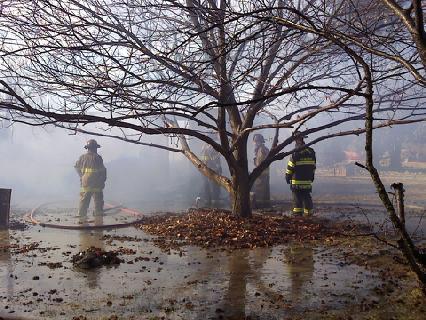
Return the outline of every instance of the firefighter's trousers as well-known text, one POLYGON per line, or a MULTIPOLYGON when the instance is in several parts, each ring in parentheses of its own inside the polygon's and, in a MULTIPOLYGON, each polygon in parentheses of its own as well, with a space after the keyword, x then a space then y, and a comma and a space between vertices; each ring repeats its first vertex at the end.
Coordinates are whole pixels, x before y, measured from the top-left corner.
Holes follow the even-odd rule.
POLYGON ((252 189, 255 194, 256 203, 257 207, 266 207, 270 205, 270 179, 269 174, 261 174, 256 180, 254 184, 252 189))
POLYGON ((292 190, 293 196, 293 214, 298 215, 302 215, 303 213, 306 217, 307 216, 312 214, 313 204, 311 194, 311 190, 302 190, 294 189, 292 190))
POLYGON ((87 211, 89 207, 91 199, 93 195, 95 208, 94 210, 94 214, 95 216, 104 214, 103 213, 104 200, 103 197, 103 191, 89 191, 85 192, 80 192, 79 214, 82 217, 87 216, 87 211))
POLYGON ((221 187, 214 181, 206 177, 204 177, 204 195, 206 203, 206 205, 211 205, 213 200, 214 201, 218 201, 220 198, 220 189, 221 187))

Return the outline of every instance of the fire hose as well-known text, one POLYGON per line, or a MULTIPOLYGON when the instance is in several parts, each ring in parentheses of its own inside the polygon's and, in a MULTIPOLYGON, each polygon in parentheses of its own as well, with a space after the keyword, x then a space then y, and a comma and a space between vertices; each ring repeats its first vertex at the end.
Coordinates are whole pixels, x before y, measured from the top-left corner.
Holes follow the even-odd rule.
MULTIPOLYGON (((71 230, 90 230, 109 229, 124 228, 144 223, 146 221, 142 218, 137 219, 131 222, 110 224, 94 225, 89 225, 85 224, 79 225, 67 225, 48 223, 41 222, 35 218, 36 212, 40 210, 43 207, 50 203, 46 203, 38 206, 34 208, 28 213, 24 215, 24 221, 25 221, 34 225, 38 225, 42 227, 71 230)), ((105 210, 106 211, 114 209, 120 209, 120 211, 130 214, 137 217, 141 217, 142 213, 136 210, 118 206, 115 207, 109 204, 106 205, 110 207, 105 210)))

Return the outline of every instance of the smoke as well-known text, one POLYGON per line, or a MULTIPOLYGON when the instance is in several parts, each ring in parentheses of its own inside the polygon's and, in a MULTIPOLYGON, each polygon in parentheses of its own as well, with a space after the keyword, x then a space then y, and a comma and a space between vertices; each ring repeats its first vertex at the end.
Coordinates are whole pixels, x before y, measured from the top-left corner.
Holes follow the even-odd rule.
MULTIPOLYGON (((27 207, 46 202, 57 201, 74 201, 77 208, 79 195, 79 178, 74 168, 75 163, 80 155, 85 152, 84 145, 87 140, 93 138, 82 134, 71 135, 65 130, 46 127, 30 127, 23 125, 16 124, 12 126, 0 128, 0 147, 3 152, 0 161, 1 188, 12 188, 12 206, 27 207)), ((185 159, 181 156, 159 149, 132 144, 113 139, 98 137, 97 141, 102 146, 98 151, 103 158, 107 171, 108 178, 104 192, 106 201, 151 210, 189 207, 198 195, 201 184, 201 177, 195 168, 185 159)), ((166 138, 160 137, 162 143, 168 143, 166 138)))
MULTIPOLYGON (((79 178, 73 166, 80 155, 85 152, 84 146, 86 141, 92 137, 81 134, 72 135, 67 131, 50 127, 31 127, 18 124, 0 127, 0 143, 1 153, 0 162, 1 188, 12 188, 12 206, 27 207, 46 202, 57 201, 71 201, 77 208, 79 197, 79 178)), ((194 205, 197 197, 203 198, 203 177, 193 165, 181 154, 169 152, 155 148, 127 143, 119 140, 99 137, 97 141, 102 147, 98 150, 104 160, 108 177, 104 191, 106 202, 124 205, 149 211, 170 210, 181 210, 194 205)), ((323 142, 313 146, 317 154, 319 168, 332 167, 345 161, 348 153, 356 153, 363 158, 364 138, 360 136, 335 139, 323 142)), ((273 199, 290 199, 289 189, 285 182, 284 174, 288 158, 272 163, 270 170, 271 194, 273 199)), ((382 148, 388 144, 383 142, 397 137, 406 142, 408 134, 392 128, 392 134, 387 130, 376 132, 378 146, 382 148)), ((265 130, 260 132, 264 135, 267 147, 271 148, 274 130, 265 130)), ((250 139, 248 147, 249 170, 253 170, 253 145, 250 139)), ((168 145, 169 141, 165 136, 152 137, 151 142, 168 145)), ((193 139, 189 142, 195 153, 199 153, 202 145, 193 139)), ((280 141, 288 137, 292 132, 282 131, 280 135, 280 141)), ((224 159, 222 159, 222 168, 225 175, 229 175, 224 159)), ((222 188, 222 198, 228 198, 226 191, 222 188)), ((309 137, 308 142, 315 137, 309 137)))
MULTIPOLYGON (((3 151, 0 161, 1 188, 12 188, 12 206, 29 207, 46 202, 63 201, 74 203, 77 208, 79 197, 79 178, 73 166, 80 155, 85 152, 84 146, 87 140, 94 137, 81 134, 73 135, 64 130, 51 127, 31 127, 15 123, 11 126, 0 128, 0 146, 3 151)), ((104 160, 108 176, 104 192, 105 201, 150 211, 163 210, 180 210, 194 205, 197 197, 203 198, 203 176, 182 154, 169 152, 155 148, 137 145, 110 138, 96 137, 97 142, 102 146, 98 151, 104 160)), ((284 182, 286 159, 272 164, 270 169, 271 179, 271 191, 274 198, 279 197, 288 192, 284 182)), ((202 144, 190 138, 189 142, 194 152, 200 154, 202 144)), ((171 141, 165 137, 153 137, 151 142, 167 145, 171 141)), ((264 131, 267 148, 271 147, 273 132, 264 131)), ((253 145, 249 143, 248 153, 249 164, 252 171, 253 145)), ((222 161, 223 174, 230 176, 223 158, 222 161)), ((226 191, 222 188, 221 197, 226 200, 228 196, 226 191)))

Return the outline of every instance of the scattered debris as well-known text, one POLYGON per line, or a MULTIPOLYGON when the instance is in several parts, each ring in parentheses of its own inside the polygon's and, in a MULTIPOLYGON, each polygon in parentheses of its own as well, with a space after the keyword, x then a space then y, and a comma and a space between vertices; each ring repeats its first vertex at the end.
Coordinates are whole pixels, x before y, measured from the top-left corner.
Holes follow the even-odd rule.
POLYGON ((62 268, 63 266, 61 262, 42 262, 38 264, 41 266, 47 266, 51 269, 53 269, 62 268))
POLYGON ((78 253, 72 257, 72 262, 74 266, 83 269, 91 269, 106 265, 117 265, 125 261, 117 257, 118 253, 111 251, 104 251, 99 248, 91 247, 86 250, 78 253))
POLYGON ((36 242, 33 242, 29 244, 26 244, 20 247, 18 246, 14 247, 17 249, 13 251, 13 253, 18 254, 26 253, 30 251, 35 250, 39 248, 40 243, 36 242))
POLYGON ((21 246, 18 244, 9 245, 9 248, 14 250, 11 250, 11 253, 16 254, 25 254, 31 251, 38 251, 41 253, 45 253, 49 251, 55 250, 59 250, 61 248, 57 247, 40 247, 40 242, 33 242, 21 246))
POLYGON ((118 249, 114 250, 115 253, 121 255, 132 255, 136 254, 136 250, 129 248, 119 247, 118 249))
POLYGON ((103 235, 102 240, 114 240, 124 242, 126 241, 127 242, 133 241, 137 242, 141 242, 142 240, 141 238, 126 236, 120 235, 112 235, 106 234, 108 235, 103 235))
POLYGON ((29 227, 28 224, 25 223, 17 220, 11 219, 9 222, 9 227, 7 227, 11 230, 21 230, 21 231, 25 230, 29 227))

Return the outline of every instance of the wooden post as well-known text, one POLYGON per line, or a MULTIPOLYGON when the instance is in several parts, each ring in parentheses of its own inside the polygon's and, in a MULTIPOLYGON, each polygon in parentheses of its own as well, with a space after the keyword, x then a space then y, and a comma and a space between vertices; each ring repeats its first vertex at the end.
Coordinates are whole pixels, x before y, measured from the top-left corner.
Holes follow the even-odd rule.
POLYGON ((11 197, 11 189, 1 189, 0 187, 0 229, 8 229, 9 225, 10 201, 11 197))

